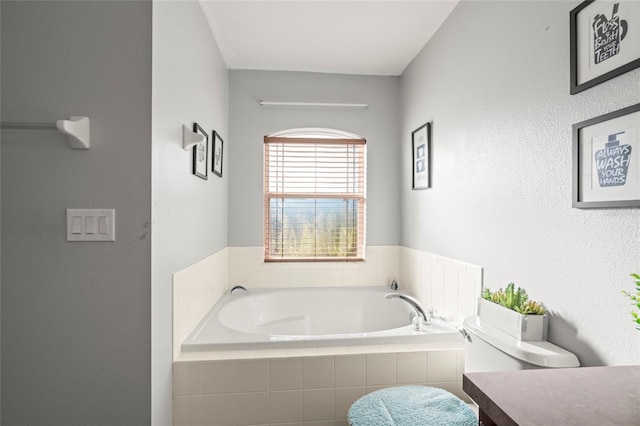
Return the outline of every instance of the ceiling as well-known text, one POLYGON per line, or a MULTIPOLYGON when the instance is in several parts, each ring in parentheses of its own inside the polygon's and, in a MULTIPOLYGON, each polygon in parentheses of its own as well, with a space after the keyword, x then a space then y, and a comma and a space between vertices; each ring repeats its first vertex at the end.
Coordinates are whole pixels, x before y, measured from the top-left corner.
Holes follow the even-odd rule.
POLYGON ((436 31, 460 0, 396 0, 378 1, 356 0, 291 0, 287 1, 265 0, 200 0, 203 9, 223 57, 230 69, 303 71, 347 74, 396 76, 400 75, 436 31))

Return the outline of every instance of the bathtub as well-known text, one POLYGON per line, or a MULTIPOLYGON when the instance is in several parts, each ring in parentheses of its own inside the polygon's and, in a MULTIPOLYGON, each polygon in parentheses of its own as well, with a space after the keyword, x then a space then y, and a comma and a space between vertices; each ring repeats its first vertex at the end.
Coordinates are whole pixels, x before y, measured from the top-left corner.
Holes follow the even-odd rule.
POLYGON ((385 294, 392 292, 386 286, 366 287, 264 289, 235 290, 233 294, 226 292, 180 346, 183 352, 227 350, 375 345, 384 344, 401 344, 462 341, 462 337, 454 324, 436 318, 422 331, 415 331, 409 318, 414 309, 406 302, 397 298, 385 299, 385 294))

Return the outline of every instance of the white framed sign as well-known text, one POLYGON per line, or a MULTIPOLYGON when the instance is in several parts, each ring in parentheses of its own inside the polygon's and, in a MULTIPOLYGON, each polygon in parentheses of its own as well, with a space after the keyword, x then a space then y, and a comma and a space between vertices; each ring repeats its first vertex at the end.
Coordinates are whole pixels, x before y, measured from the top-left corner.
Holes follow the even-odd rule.
POLYGON ((640 66, 640 1, 631 1, 589 0, 582 3, 570 12, 570 93, 575 94, 629 71, 640 66))
POLYGON ((412 190, 430 188, 430 180, 431 166, 430 162, 431 154, 431 123, 427 123, 412 132, 412 168, 413 172, 412 179, 412 190))
POLYGON ((614 112, 573 125, 573 207, 580 208, 625 207, 640 207, 640 103, 614 112))

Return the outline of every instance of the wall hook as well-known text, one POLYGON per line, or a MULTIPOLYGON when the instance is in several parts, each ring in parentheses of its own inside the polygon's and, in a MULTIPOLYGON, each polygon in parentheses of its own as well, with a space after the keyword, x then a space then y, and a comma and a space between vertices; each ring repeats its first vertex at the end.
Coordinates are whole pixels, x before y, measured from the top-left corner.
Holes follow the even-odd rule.
POLYGON ((90 149, 90 121, 88 117, 82 116, 71 116, 69 120, 58 120, 56 126, 60 132, 66 135, 69 139, 70 147, 73 149, 90 149))
POLYGON ((202 143, 204 143, 206 139, 205 136, 199 133, 193 132, 190 128, 183 124, 183 149, 188 151, 195 145, 202 143))

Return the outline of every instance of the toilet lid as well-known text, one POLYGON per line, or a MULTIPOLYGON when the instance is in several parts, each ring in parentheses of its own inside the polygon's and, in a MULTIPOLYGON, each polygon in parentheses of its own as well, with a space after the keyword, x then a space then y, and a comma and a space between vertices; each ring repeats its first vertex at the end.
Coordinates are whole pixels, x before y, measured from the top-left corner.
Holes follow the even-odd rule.
POLYGON ((463 324, 464 328, 470 333, 472 338, 477 337, 505 353, 515 358, 537 366, 551 368, 560 368, 579 367, 580 363, 576 356, 572 353, 547 341, 521 341, 498 329, 488 324, 482 322, 480 318, 475 316, 465 318, 463 324))

